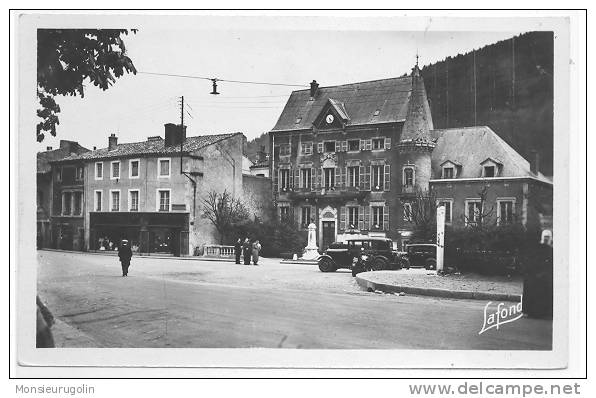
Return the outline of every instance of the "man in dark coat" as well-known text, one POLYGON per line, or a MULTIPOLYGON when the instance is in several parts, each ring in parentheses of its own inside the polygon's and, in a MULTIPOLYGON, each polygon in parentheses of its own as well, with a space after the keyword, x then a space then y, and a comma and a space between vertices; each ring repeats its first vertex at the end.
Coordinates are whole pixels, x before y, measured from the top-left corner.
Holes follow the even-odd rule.
POLYGON ((122 275, 123 277, 127 276, 129 265, 130 267, 130 261, 132 257, 132 251, 127 240, 122 240, 121 244, 118 250, 118 255, 121 263, 122 269, 122 275))
POLYGON ((535 318, 552 319, 553 311, 553 252, 550 231, 544 231, 540 243, 527 248, 523 266, 523 273, 524 277, 522 311, 529 317, 535 318))
POLYGON ((241 264, 240 260, 242 253, 242 241, 239 237, 234 247, 235 259, 236 264, 241 264))
POLYGON ((250 242, 248 238, 246 238, 242 246, 243 257, 245 266, 246 265, 250 265, 251 256, 252 252, 252 248, 250 242))

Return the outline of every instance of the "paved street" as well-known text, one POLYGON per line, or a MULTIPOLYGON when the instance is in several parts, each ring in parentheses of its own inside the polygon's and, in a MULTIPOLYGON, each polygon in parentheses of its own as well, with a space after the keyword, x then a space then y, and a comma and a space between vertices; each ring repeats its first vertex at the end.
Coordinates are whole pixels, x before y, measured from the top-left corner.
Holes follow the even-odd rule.
POLYGON ((222 262, 145 258, 133 258, 129 277, 122 278, 117 256, 38 251, 38 294, 48 305, 62 326, 70 330, 71 338, 56 341, 59 346, 90 347, 228 347, 457 349, 551 349, 551 321, 521 319, 478 335, 483 323, 484 301, 442 299, 426 297, 387 295, 361 291, 347 270, 323 275, 315 266, 282 264, 265 258, 258 267, 222 262))

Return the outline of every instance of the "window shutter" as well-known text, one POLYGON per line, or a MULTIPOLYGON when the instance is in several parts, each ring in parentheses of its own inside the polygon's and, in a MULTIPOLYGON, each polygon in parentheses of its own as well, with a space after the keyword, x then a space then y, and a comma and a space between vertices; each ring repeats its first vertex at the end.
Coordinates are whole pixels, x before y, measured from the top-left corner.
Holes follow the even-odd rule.
POLYGON ((371 217, 370 206, 364 206, 364 229, 366 230, 370 230, 371 221, 371 217))
POLYGON ((279 168, 276 173, 275 171, 271 174, 273 174, 273 191, 276 192, 278 191, 278 180, 279 168))
POLYGON ((294 171, 294 189, 298 189, 300 186, 300 168, 295 168, 294 171))
POLYGON ((347 141, 341 141, 341 151, 343 152, 347 152, 347 141))
POLYGON ((365 206, 361 206, 359 207, 358 220, 358 228, 359 230, 363 230, 364 228, 364 212, 365 206))
POLYGON ((338 140, 335 143, 335 152, 341 152, 341 144, 342 142, 338 140))
POLYGON ((277 183, 278 189, 278 191, 281 191, 281 171, 282 173, 281 169, 278 169, 277 175, 278 185, 277 183))
POLYGON ((386 191, 390 191, 390 179, 391 181, 390 174, 390 165, 385 165, 384 168, 384 190, 386 191))
POLYGON ((311 181, 310 186, 311 190, 315 190, 316 180, 316 170, 315 168, 311 168, 311 181))
POLYGON ((347 186, 347 180, 346 167, 342 167, 340 168, 341 174, 341 183, 340 187, 343 188, 347 186))
POLYGON ((368 150, 372 150, 372 139, 367 139, 366 142, 365 147, 366 145, 365 149, 368 150))
POLYGON ((317 142, 317 152, 319 153, 323 153, 323 142, 319 142, 318 144, 317 142))
POLYGON ((360 166, 359 169, 359 186, 361 190, 365 190, 365 168, 364 166, 360 166))
POLYGON ((372 166, 367 166, 369 167, 365 167, 365 173, 366 171, 365 178, 365 190, 370 191, 371 189, 371 170, 372 166))
POLYGON ((320 189, 322 184, 322 169, 320 168, 316 168, 316 189, 320 189))
POLYGON ((335 167, 335 187, 339 188, 340 186, 341 188, 341 168, 339 167, 335 167))
POLYGON ((366 140, 362 139, 360 141, 360 149, 361 151, 365 150, 366 140))
POLYGON ((389 231, 389 208, 388 206, 384 206, 383 209, 383 230, 385 231, 389 231))
POLYGON ((344 231, 347 229, 346 226, 346 207, 344 206, 343 205, 340 209, 340 229, 344 231))
POLYGON ((391 139, 392 138, 389 137, 385 138, 385 148, 386 150, 390 150, 391 148, 391 139))
POLYGON ((316 223, 316 207, 311 205, 310 208, 310 218, 312 218, 308 221, 309 225, 311 222, 316 223))

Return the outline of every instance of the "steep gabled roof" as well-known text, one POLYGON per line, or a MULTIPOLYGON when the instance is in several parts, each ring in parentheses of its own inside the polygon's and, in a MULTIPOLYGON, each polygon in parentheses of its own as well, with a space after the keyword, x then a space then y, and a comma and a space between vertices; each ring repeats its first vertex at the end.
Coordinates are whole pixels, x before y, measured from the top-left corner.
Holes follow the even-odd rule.
MULTIPOLYGON (((59 162, 64 162, 76 160, 88 160, 118 158, 122 158, 135 156, 156 155, 166 155, 180 153, 180 145, 169 146, 165 147, 165 140, 161 139, 154 139, 140 142, 118 144, 116 148, 110 151, 108 148, 103 148, 77 155, 69 156, 59 162)), ((211 135, 207 135, 191 137, 187 137, 183 145, 183 152, 187 153, 192 152, 242 133, 234 133, 211 135)))
POLYGON ((533 173, 530 168, 530 163, 519 154, 491 129, 486 126, 476 126, 448 129, 438 129, 432 131, 433 136, 438 137, 437 144, 432 154, 432 162, 433 178, 441 178, 441 165, 446 161, 459 162, 462 166, 458 178, 476 178, 481 177, 481 164, 488 159, 498 159, 502 164, 499 177, 533 177, 551 184, 553 183, 541 173, 533 173))
POLYGON ((305 129, 311 129, 314 122, 331 98, 333 103, 341 104, 339 112, 345 112, 348 120, 347 125, 360 125, 397 122, 404 121, 406 117, 408 100, 411 87, 411 76, 387 79, 318 88, 315 98, 311 99, 309 90, 300 90, 292 92, 272 132, 279 131, 305 129), (378 116, 374 114, 378 111, 378 116))

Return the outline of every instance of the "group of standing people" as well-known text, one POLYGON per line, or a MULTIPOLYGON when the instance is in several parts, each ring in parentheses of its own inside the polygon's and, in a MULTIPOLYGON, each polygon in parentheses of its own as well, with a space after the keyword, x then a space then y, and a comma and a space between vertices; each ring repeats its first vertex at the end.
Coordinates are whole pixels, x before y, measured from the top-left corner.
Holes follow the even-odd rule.
POLYGON ((251 257, 254 265, 258 265, 259 253, 262 247, 258 239, 251 243, 249 238, 245 238, 244 243, 239 237, 234 247, 235 256, 236 264, 241 264, 240 260, 242 256, 245 265, 250 265, 251 257))

